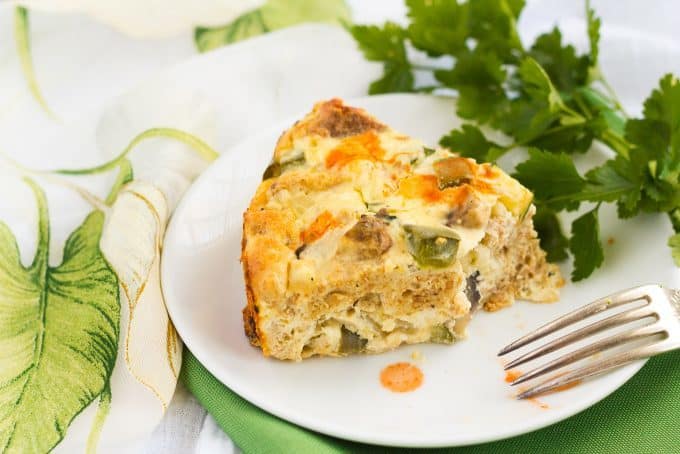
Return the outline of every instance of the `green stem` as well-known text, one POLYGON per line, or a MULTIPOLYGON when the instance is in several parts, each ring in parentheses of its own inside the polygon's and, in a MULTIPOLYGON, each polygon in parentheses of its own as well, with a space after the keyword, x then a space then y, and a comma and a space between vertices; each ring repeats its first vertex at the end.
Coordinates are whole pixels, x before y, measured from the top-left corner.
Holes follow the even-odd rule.
MULTIPOLYGON (((569 202, 576 201, 581 202, 592 201, 592 195, 580 192, 575 193, 565 194, 541 201, 547 206, 556 203, 569 202)), ((597 195, 601 197, 606 197, 619 196, 624 194, 630 190, 628 189, 614 189, 614 190, 599 192, 597 195)), ((602 202, 597 202, 598 209, 602 202)))
POLYGON ((511 150, 515 148, 525 146, 538 138, 550 135, 579 125, 582 123, 576 123, 574 124, 562 125, 551 128, 541 133, 520 141, 517 141, 505 146, 501 147, 499 153, 494 155, 493 162, 497 161, 501 157, 503 156, 511 150))
POLYGON ((54 119, 57 119, 56 115, 50 109, 42 94, 36 79, 31 53, 30 34, 30 26, 28 14, 28 10, 23 7, 16 7, 14 15, 14 37, 16 46, 16 50, 20 61, 22 71, 30 92, 34 98, 49 116, 54 119))
POLYGON ((578 93, 576 93, 573 98, 579 107, 583 112, 586 116, 588 118, 592 118, 592 113, 591 111, 578 93))
POLYGON ((631 147, 629 143, 623 138, 614 133, 609 129, 605 129, 599 138, 600 140, 614 150, 618 154, 628 159, 629 157, 629 151, 631 147))
POLYGON ((107 162, 98 166, 80 169, 58 169, 51 172, 66 175, 89 175, 106 172, 119 166, 136 145, 148 138, 169 138, 174 139, 187 145, 199 154, 204 159, 208 161, 213 161, 219 156, 217 152, 211 148, 208 144, 199 138, 189 133, 178 129, 161 127, 149 129, 137 135, 118 156, 107 162))
MULTIPOLYGON (((585 122, 586 118, 578 112, 572 109, 565 104, 563 104, 562 109, 562 110, 570 115, 579 119, 581 123, 585 122)), ((577 124, 579 123, 574 123, 577 124)))
POLYGON ((627 120, 631 116, 627 113, 613 88, 604 77, 599 69, 598 71, 600 75, 597 80, 600 82, 607 93, 607 96, 610 100, 614 106, 627 120))
POLYGON ((560 132, 567 129, 581 125, 585 120, 584 118, 582 122, 564 125, 556 126, 540 133, 523 140, 515 142, 502 148, 507 151, 508 151, 514 148, 528 145, 528 144, 537 139, 546 136, 560 132))

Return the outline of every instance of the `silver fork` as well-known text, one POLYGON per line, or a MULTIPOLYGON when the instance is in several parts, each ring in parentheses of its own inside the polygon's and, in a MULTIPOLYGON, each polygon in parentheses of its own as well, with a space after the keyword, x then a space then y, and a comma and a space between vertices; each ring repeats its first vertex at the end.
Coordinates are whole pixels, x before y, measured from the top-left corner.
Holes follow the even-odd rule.
POLYGON ((680 291, 668 289, 658 285, 644 285, 619 292, 597 300, 561 317, 514 341, 502 349, 497 355, 502 356, 519 349, 564 328, 598 314, 629 303, 641 302, 642 304, 615 314, 557 338, 518 357, 504 366, 507 370, 536 359, 588 337, 625 324, 644 321, 643 325, 630 328, 558 357, 517 377, 510 385, 516 385, 540 377, 598 353, 636 341, 635 347, 609 356, 575 370, 554 376, 518 394, 517 399, 528 398, 583 379, 606 372, 634 361, 672 350, 680 348, 680 291))

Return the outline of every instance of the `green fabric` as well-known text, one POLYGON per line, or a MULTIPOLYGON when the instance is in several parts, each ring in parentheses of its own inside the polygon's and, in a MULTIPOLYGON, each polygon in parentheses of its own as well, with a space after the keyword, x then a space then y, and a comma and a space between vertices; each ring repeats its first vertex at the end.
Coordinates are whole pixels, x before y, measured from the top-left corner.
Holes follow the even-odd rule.
MULTIPOLYGON (((680 453, 680 350, 651 359, 637 375, 606 399, 581 413, 562 422, 538 431, 506 440, 474 446, 432 450, 437 453, 465 454, 494 453, 586 453, 590 454, 613 453, 680 453)), ((188 388, 231 438, 246 454, 255 453, 372 453, 387 452, 387 449, 349 442, 308 431, 269 414, 246 401, 224 386, 203 367, 189 351, 185 349, 185 358, 181 377, 188 388)), ((406 452, 407 450, 390 449, 389 452, 406 452)))

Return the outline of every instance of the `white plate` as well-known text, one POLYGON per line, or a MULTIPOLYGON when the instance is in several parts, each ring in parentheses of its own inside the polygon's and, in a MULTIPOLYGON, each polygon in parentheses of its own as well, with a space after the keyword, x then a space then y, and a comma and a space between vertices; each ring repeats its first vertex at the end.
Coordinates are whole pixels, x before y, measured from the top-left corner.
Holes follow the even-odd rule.
MULTIPOLYGON (((338 359, 323 358, 294 363, 263 358, 260 351, 250 346, 243 333, 241 310, 245 304, 243 277, 239 261, 242 215, 261 178, 280 132, 298 118, 294 118, 234 147, 214 163, 191 187, 173 216, 166 238, 162 263, 163 290, 172 320, 189 349, 219 380, 246 399, 270 413, 313 430, 346 439, 382 445, 428 447, 473 444, 517 435, 555 423, 590 406, 618 388, 643 365, 639 362, 573 388, 541 399, 549 408, 542 408, 534 402, 515 400, 496 354, 499 348, 526 331, 594 298, 634 285, 651 282, 678 286, 680 279, 665 242, 671 231, 664 216, 644 216, 628 222, 618 221, 612 208, 601 209, 602 236, 615 239, 614 245, 606 245, 606 266, 583 283, 566 285, 559 303, 542 305, 519 302, 508 309, 493 314, 479 313, 468 327, 469 338, 453 346, 425 345, 403 347, 387 354, 338 359), (379 380, 380 369, 396 361, 411 361, 411 352, 420 351, 425 359, 416 363, 424 371, 424 385, 413 393, 395 394, 381 387, 379 380)), ((362 107, 396 129, 432 144, 453 125, 454 109, 451 101, 432 97, 408 95, 393 95, 348 101, 362 107)))

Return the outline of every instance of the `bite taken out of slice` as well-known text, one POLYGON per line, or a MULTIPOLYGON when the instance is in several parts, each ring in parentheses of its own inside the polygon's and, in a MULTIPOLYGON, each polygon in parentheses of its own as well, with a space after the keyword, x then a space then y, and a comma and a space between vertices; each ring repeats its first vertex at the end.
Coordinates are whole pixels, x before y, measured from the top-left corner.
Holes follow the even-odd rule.
POLYGON ((444 149, 429 149, 417 140, 398 133, 360 109, 344 105, 339 99, 318 103, 311 112, 282 135, 264 177, 244 215, 242 257, 248 304, 243 311, 246 336, 267 356, 294 361, 316 355, 342 356, 353 353, 378 353, 406 344, 426 342, 451 343, 465 336, 465 326, 476 309, 496 310, 511 304, 517 298, 540 302, 555 301, 563 281, 557 267, 546 262, 531 221, 535 210, 530 192, 494 165, 476 163, 444 149))

